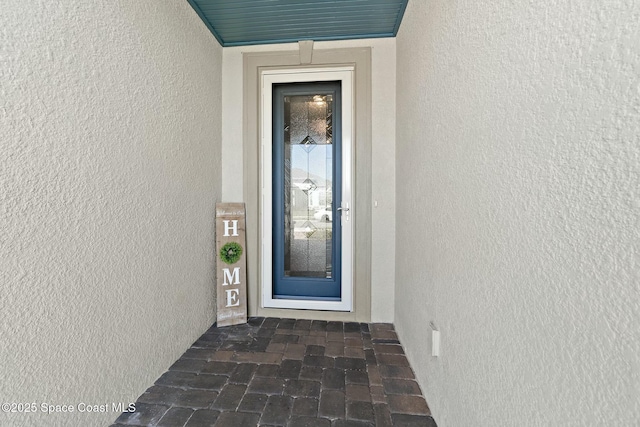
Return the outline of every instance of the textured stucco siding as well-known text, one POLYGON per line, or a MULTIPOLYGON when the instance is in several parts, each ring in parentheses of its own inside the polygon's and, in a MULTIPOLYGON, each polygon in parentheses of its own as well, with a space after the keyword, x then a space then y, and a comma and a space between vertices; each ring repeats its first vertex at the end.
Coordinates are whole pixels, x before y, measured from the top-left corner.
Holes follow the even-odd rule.
MULTIPOLYGON (((3 0, 0 15, 0 302, 0 402, 67 404, 105 404, 134 401, 214 320, 214 203, 219 200, 221 185, 221 48, 185 0, 150 2, 124 1, 100 2, 3 0)), ((119 414, 111 412, 99 414, 0 414, 1 426, 106 426, 119 414)))
POLYGON ((491 426, 637 426, 640 418, 640 3, 632 0, 523 2, 518 0, 480 1, 410 0, 397 42, 397 165, 396 326, 438 424, 442 427, 491 426), (430 321, 442 332, 441 358, 431 358, 430 321))

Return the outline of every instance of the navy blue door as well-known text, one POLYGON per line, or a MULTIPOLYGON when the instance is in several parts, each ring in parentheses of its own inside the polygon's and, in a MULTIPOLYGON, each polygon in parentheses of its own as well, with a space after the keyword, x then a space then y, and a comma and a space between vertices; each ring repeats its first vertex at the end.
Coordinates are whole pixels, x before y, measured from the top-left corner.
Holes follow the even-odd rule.
POLYGON ((341 197, 341 82, 280 84, 273 87, 273 298, 296 299, 341 300, 341 224, 339 212, 341 197))

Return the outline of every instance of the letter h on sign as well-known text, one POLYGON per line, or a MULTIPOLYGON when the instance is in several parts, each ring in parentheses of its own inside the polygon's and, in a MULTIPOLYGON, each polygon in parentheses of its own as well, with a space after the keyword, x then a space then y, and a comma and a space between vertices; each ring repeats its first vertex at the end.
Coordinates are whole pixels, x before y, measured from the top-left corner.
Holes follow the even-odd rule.
POLYGON ((234 236, 238 236, 238 220, 223 220, 224 228, 224 235, 225 237, 234 236), (230 221, 232 225, 230 227, 229 225, 230 221), (232 232, 231 234, 229 233, 232 232))

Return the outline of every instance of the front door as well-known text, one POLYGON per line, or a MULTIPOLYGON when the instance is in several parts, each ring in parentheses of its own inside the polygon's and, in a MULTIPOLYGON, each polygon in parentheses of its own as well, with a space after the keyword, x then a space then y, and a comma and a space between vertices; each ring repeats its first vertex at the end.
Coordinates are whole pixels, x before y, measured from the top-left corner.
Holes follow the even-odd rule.
POLYGON ((342 216, 348 207, 342 205, 342 140, 341 81, 273 84, 272 189, 273 265, 273 299, 299 299, 334 301, 341 300, 342 253, 342 216))

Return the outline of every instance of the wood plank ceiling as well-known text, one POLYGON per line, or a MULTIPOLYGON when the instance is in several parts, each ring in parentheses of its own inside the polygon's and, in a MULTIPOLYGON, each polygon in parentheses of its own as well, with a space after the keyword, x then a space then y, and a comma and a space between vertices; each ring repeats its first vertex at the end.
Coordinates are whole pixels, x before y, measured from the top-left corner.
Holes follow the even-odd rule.
POLYGON ((386 37, 393 37, 397 34, 408 0, 187 0, 198 14, 222 46, 234 46, 294 42, 302 40, 312 40, 316 41, 386 37))

